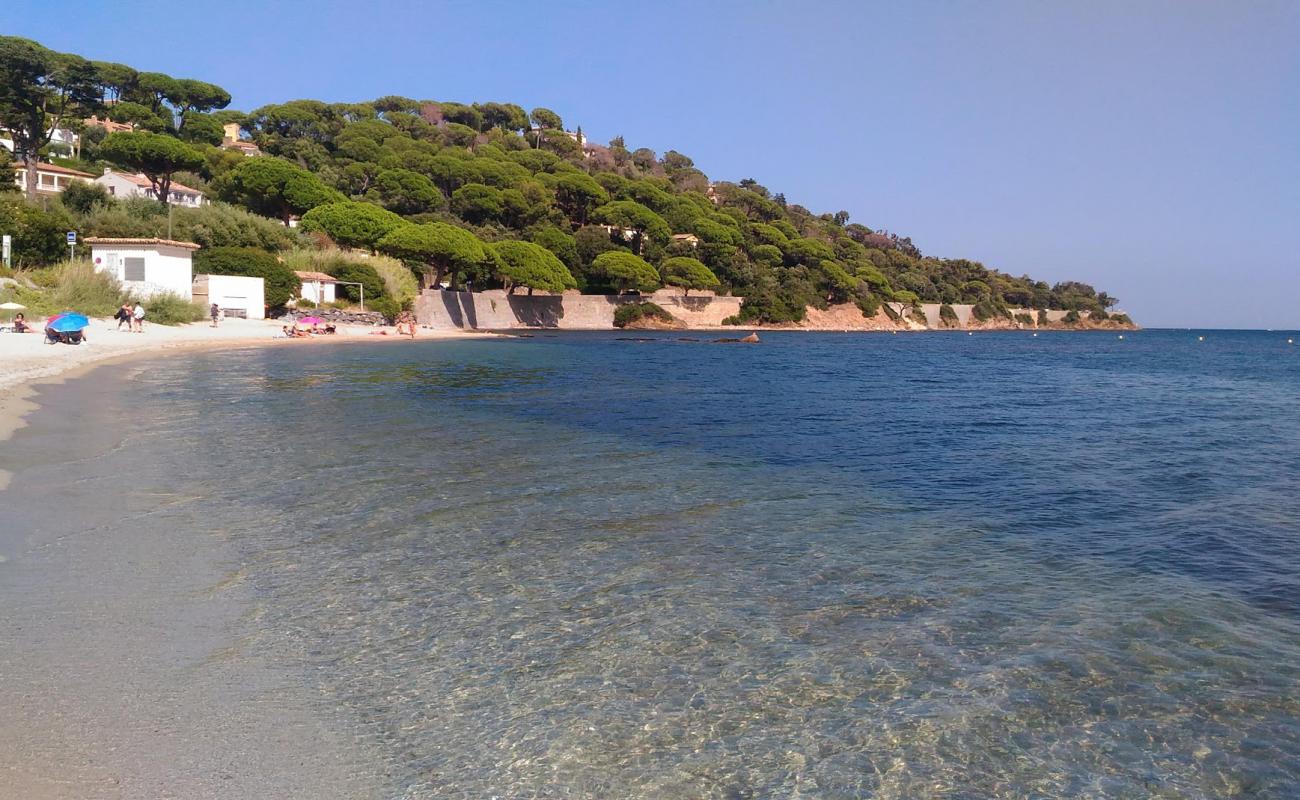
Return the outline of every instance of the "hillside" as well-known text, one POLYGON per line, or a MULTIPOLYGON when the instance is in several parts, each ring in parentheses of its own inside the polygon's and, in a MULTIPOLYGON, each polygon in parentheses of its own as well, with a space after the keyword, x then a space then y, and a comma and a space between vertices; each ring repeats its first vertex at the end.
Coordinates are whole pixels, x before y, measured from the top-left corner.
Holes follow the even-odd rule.
MULTIPOLYGON (((56 53, 24 39, 0 36, 0 81, 12 88, 0 97, 0 125, 11 131, 19 166, 45 159, 98 176, 106 166, 145 174, 156 196, 167 197, 174 183, 198 188, 210 199, 297 227, 279 236, 252 222, 197 226, 204 245, 255 247, 276 251, 337 246, 375 251, 402 260, 428 285, 604 293, 654 290, 664 284, 745 297, 739 320, 748 323, 792 324, 806 319, 808 309, 852 302, 873 318, 885 302, 913 306, 919 316, 922 303, 973 304, 980 319, 1010 319, 1010 309, 1061 309, 1102 315, 1116 300, 1082 282, 1048 283, 1002 273, 972 260, 926 257, 911 240, 850 221, 849 212, 815 213, 754 180, 712 180, 681 152, 629 147, 621 136, 597 145, 553 110, 496 102, 466 103, 389 96, 358 104, 295 100, 243 112, 227 109, 231 96, 219 86, 56 53), (62 160, 51 133, 64 128, 79 133, 78 146, 62 160), (90 119, 118 122, 111 134, 90 119)), ((90 235, 145 235, 159 230, 165 216, 78 189, 36 208, 0 202, 0 225, 20 230, 15 244, 20 262, 35 266, 61 257, 63 225, 90 235)), ((235 220, 238 211, 200 210, 235 220)))

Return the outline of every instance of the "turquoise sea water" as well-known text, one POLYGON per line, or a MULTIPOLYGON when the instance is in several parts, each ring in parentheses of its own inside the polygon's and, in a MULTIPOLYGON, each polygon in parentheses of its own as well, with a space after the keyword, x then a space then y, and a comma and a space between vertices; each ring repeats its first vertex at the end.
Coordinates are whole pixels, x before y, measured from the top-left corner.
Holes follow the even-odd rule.
POLYGON ((112 475, 43 447, 24 456, 29 468, 98 476, 92 490, 185 497, 131 521, 222 542, 257 601, 240 646, 290 662, 340 726, 380 754, 371 778, 392 798, 1300 797, 1300 350, 1279 333, 1152 331, 1128 334, 839 335, 765 333, 762 346, 714 345, 669 335, 559 334, 531 338, 195 353, 131 366, 131 392, 118 392, 123 373, 101 371, 49 396, 46 412, 121 437, 112 475))

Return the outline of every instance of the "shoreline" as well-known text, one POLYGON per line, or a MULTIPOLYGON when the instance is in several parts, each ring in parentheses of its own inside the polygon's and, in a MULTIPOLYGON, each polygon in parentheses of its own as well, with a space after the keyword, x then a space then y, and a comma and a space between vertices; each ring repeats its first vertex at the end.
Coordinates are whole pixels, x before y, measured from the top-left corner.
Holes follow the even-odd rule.
MULTIPOLYGON (((132 357, 217 349, 241 349, 254 347, 338 345, 361 342, 402 342, 496 337, 500 334, 487 331, 457 331, 422 329, 414 339, 394 334, 391 326, 380 328, 344 326, 334 335, 299 339, 275 338, 281 324, 277 321, 226 320, 218 329, 204 323, 176 326, 153 325, 137 338, 118 339, 132 334, 113 330, 109 320, 94 319, 88 331, 91 337, 85 345, 44 345, 42 334, 0 334, 0 426, 0 442, 5 441, 24 426, 26 418, 40 407, 33 399, 37 387, 58 384, 86 374, 96 368, 121 362, 132 357)), ((5 488, 7 472, 0 468, 0 492, 5 488)))

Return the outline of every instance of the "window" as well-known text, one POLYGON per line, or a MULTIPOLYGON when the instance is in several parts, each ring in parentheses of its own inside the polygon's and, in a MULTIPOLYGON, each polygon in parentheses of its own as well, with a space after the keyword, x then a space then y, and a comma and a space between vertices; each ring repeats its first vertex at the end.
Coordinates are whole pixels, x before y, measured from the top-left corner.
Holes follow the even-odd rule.
POLYGON ((145 259, 142 257, 126 257, 124 260, 124 281, 136 281, 143 282, 145 279, 145 259))

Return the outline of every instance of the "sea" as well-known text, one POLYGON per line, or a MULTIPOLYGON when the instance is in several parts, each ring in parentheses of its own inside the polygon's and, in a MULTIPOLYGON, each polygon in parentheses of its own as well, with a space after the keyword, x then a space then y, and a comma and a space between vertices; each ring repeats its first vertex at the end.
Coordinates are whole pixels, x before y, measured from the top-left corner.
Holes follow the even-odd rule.
POLYGON ((112 455, 80 460, 29 437, 23 459, 82 487, 78 503, 104 492, 188 498, 182 506, 135 515, 131 526, 160 526, 226 558, 250 598, 234 648, 282 663, 337 728, 373 756, 363 768, 383 798, 1300 798, 1300 349, 1295 332, 1151 330, 1125 333, 993 332, 907 335, 761 332, 761 345, 714 343, 712 333, 541 332, 501 338, 192 352, 113 366, 44 392, 46 414, 62 414, 64 444, 113 431, 112 455))

